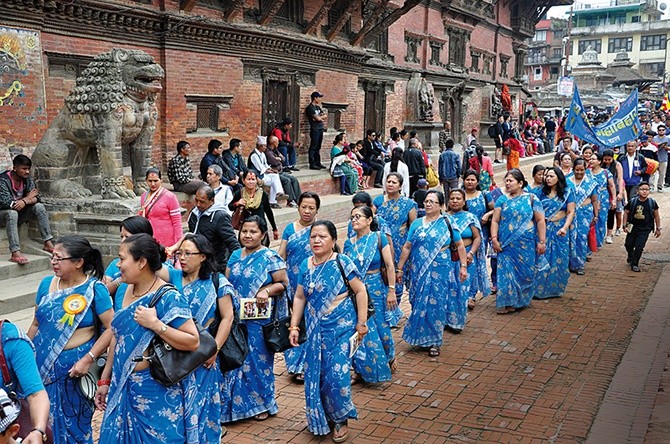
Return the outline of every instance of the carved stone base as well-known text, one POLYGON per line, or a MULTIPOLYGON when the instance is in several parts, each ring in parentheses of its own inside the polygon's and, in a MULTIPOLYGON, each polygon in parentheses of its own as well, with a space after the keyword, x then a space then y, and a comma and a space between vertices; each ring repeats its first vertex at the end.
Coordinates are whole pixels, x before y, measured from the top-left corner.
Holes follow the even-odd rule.
POLYGON ((443 124, 436 122, 404 122, 403 128, 409 131, 413 130, 417 132, 417 138, 424 148, 426 150, 433 149, 434 153, 439 151, 439 131, 443 128, 443 124))

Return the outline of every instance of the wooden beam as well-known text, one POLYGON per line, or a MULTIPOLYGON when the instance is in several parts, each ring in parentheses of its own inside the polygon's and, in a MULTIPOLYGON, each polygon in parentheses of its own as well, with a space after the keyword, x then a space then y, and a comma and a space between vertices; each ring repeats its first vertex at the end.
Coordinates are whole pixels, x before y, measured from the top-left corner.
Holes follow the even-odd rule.
POLYGON ((310 22, 307 27, 304 31, 305 34, 315 34, 318 27, 328 13, 332 6, 335 4, 336 0, 325 0, 317 13, 310 22))
POLYGON ((355 0, 348 0, 347 4, 344 11, 338 19, 334 26, 332 26, 326 38, 328 42, 332 42, 336 36, 345 25, 347 21, 351 18, 352 14, 356 7, 357 3, 355 0))
POLYGON ((389 0, 381 0, 377 5, 374 10, 370 15, 359 31, 350 42, 352 46, 356 46, 361 42, 365 35, 369 30, 373 28, 376 22, 376 18, 381 14, 386 6, 389 2, 389 0))
POLYGON ((184 11, 185 12, 191 12, 196 4, 196 0, 181 0, 180 3, 180 10, 184 11))
POLYGON ((403 6, 393 11, 376 24, 370 31, 365 34, 361 41, 361 46, 366 47, 386 29, 413 8, 419 4, 423 0, 406 0, 403 6))
POLYGON ((243 17, 244 10, 244 6, 245 0, 227 0, 227 6, 226 10, 224 14, 224 20, 228 21, 232 21, 240 19, 243 17))
POLYGON ((285 0, 273 0, 267 10, 259 20, 257 24, 264 26, 270 23, 270 22, 279 11, 285 2, 285 0))

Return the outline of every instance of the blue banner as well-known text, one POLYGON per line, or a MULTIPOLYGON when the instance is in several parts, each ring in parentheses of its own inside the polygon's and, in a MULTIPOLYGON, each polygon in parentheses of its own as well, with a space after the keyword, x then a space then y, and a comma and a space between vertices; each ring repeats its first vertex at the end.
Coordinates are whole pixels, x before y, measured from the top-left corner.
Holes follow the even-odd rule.
POLYGON ((606 122, 593 128, 589 121, 584 107, 579 96, 578 88, 575 84, 574 94, 566 124, 566 130, 583 140, 603 148, 612 148, 623 145, 629 141, 637 139, 643 129, 639 121, 637 108, 638 100, 638 90, 633 91, 625 101, 621 103, 616 113, 606 122))

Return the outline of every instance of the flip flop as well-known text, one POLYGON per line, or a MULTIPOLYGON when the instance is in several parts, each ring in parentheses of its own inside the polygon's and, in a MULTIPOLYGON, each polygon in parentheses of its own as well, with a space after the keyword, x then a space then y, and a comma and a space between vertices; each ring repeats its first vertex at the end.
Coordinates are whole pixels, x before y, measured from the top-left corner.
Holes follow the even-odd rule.
POLYGON ((428 355, 430 357, 436 357, 440 355, 440 350, 438 347, 434 347, 434 346, 429 348, 428 355))
POLYGON ((473 299, 469 299, 467 303, 467 306, 468 310, 474 310, 474 309, 476 305, 476 301, 473 299))
POLYGON ((392 374, 396 373, 398 369, 398 365, 396 360, 395 358, 391 360, 390 359, 389 364, 390 370, 392 374))
POLYGON ((254 419, 257 421, 263 421, 268 419, 269 415, 270 414, 266 411, 258 414, 254 416, 254 419))
POLYGON ((332 438, 333 442, 337 443, 341 443, 346 441, 348 438, 348 434, 349 432, 347 422, 342 422, 344 423, 337 423, 335 424, 332 438), (342 435, 335 437, 335 433, 340 431, 343 427, 347 427, 347 428, 346 432, 342 435))
POLYGON ((296 373, 295 375, 294 373, 294 378, 295 382, 300 383, 304 383, 305 380, 304 375, 303 373, 296 373))
POLYGON ((12 257, 8 260, 11 262, 17 263, 19 265, 25 265, 29 263, 29 262, 28 258, 24 257, 12 257))
POLYGON ((55 248, 51 247, 44 246, 42 250, 49 253, 53 253, 55 248))

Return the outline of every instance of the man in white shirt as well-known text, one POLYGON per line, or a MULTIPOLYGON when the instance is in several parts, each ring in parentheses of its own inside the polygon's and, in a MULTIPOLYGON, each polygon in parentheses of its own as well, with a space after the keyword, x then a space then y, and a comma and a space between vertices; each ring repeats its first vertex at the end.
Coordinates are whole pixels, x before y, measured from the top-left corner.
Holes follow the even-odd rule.
POLYGON ((248 161, 248 168, 254 169, 258 172, 258 176, 266 184, 270 187, 269 201, 273 208, 280 208, 277 202, 277 198, 284 198, 284 192, 278 172, 271 168, 267 161, 265 151, 267 148, 267 137, 263 136, 257 136, 257 141, 256 148, 250 155, 248 161))

